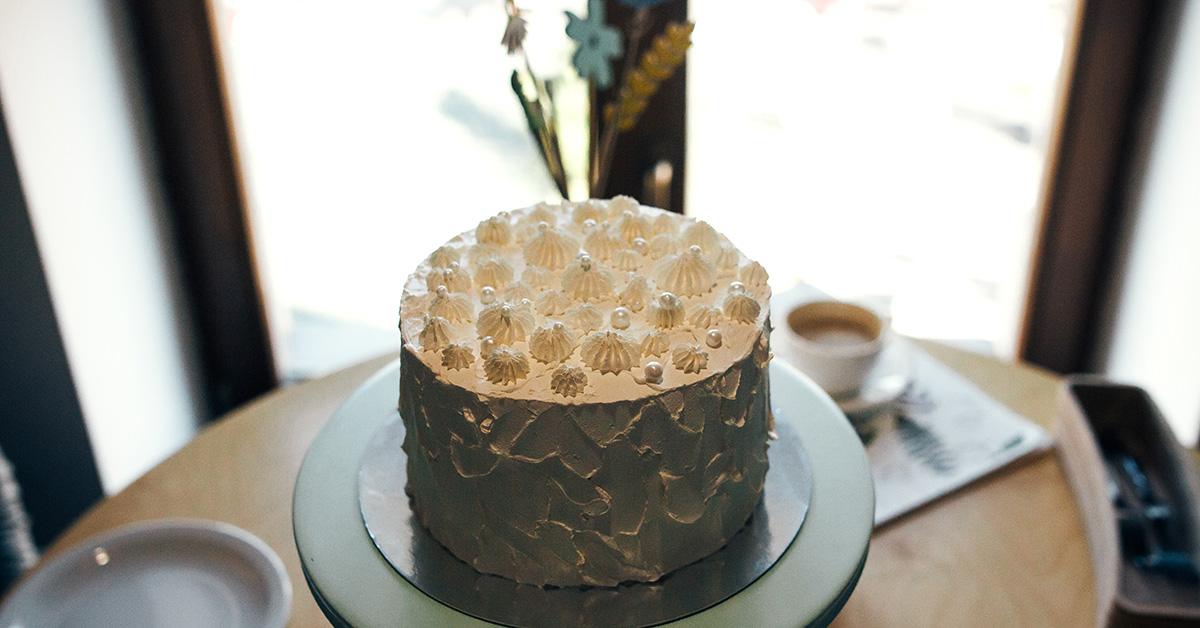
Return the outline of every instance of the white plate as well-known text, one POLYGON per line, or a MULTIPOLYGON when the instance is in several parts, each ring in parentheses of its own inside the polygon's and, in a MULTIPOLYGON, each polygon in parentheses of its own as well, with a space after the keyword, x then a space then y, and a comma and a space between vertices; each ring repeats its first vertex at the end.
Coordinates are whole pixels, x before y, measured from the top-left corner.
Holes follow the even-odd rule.
POLYGON ((65 627, 136 627, 169 626, 174 628, 227 627, 284 627, 290 610, 291 585, 280 559, 264 542, 244 530, 228 524, 204 521, 167 520, 130 525, 81 543, 43 564, 14 591, 0 611, 0 628, 65 627))

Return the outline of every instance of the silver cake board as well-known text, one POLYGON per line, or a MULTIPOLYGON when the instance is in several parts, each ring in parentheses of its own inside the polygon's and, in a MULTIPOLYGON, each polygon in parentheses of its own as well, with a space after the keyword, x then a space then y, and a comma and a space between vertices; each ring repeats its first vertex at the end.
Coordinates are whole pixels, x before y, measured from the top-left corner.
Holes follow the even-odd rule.
POLYGON ((808 459, 792 421, 778 416, 778 436, 769 447, 770 465, 762 498, 747 525, 720 550, 653 583, 629 583, 616 587, 537 587, 478 572, 441 545, 416 521, 406 492, 406 459, 401 450, 405 429, 399 414, 393 414, 371 439, 359 470, 359 501, 364 523, 378 550, 407 581, 427 595, 456 610, 487 621, 510 626, 652 626, 682 618, 723 602, 759 578, 783 555, 800 530, 811 500, 812 480, 808 459))
MULTIPOLYGON (((831 400, 795 370, 783 364, 771 364, 771 392, 782 438, 772 444, 766 495, 771 495, 772 474, 785 466, 775 458, 781 442, 791 442, 788 430, 804 443, 811 475, 811 494, 800 531, 771 568, 727 599, 673 623, 683 626, 774 625, 824 624, 831 620, 852 591, 865 561, 873 514, 874 499, 866 457, 855 434, 831 400)), ((395 417, 395 399, 398 389, 398 366, 395 362, 364 384, 335 414, 310 447, 297 479, 293 503, 293 521, 297 547, 310 590, 330 621, 339 626, 483 626, 487 623, 443 604, 409 582, 375 546, 364 524, 359 499, 359 471, 381 427, 395 417)), ((483 588, 488 596, 512 602, 513 591, 494 585, 520 586, 498 577, 474 575, 493 582, 483 588)), ((519 603, 532 606, 543 602, 517 595, 519 603)), ((665 606, 684 607, 687 600, 675 600, 665 606)), ((620 596, 623 589, 599 589, 620 596)), ((768 509, 767 528, 775 525, 768 509)), ((419 555, 410 564, 421 565, 419 555)))

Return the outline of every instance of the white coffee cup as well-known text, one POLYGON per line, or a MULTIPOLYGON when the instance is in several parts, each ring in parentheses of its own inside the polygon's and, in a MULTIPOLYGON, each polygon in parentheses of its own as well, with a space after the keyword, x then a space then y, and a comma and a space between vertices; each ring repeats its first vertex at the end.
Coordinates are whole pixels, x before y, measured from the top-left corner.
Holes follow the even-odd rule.
POLYGON ((785 322, 786 327, 787 350, 796 365, 832 396, 848 396, 861 388, 883 349, 887 332, 885 321, 869 309, 849 303, 830 300, 818 300, 799 305, 788 312, 785 322))

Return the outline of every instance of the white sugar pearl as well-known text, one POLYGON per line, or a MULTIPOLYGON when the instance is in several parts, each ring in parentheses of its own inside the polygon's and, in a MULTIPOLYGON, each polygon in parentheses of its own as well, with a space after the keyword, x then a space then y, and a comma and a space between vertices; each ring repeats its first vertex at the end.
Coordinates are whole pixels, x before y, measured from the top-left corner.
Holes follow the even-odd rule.
POLYGON ((492 336, 484 336, 480 342, 480 352, 482 357, 488 356, 495 348, 495 343, 492 336))
POLYGON ((483 286, 480 291, 480 299, 482 304, 487 305, 494 303, 496 299, 495 289, 491 286, 483 286))
POLYGON ((665 308, 674 308, 678 303, 678 298, 672 292, 663 292, 658 296, 659 304, 665 308))
POLYGON ((584 233, 588 233, 597 227, 597 222, 593 219, 589 218, 584 221, 582 225, 584 233))
POLYGON ((579 263, 581 268, 586 271, 591 269, 592 262, 592 258, 587 253, 579 255, 579 263))
POLYGON ((549 224, 544 221, 537 223, 537 230, 541 233, 545 233, 549 228, 549 224))
POLYGON ((701 246, 692 244, 689 248, 690 255, 697 256, 701 255, 702 251, 701 246))
POLYGON ((642 255, 646 255, 648 247, 647 242, 644 238, 640 237, 635 237, 632 243, 633 250, 642 255))
POLYGON ((743 283, 739 281, 735 281, 730 283, 728 290, 729 294, 741 294, 745 293, 745 287, 743 283))
POLYGON ((449 270, 456 271, 460 269, 460 263, 456 261, 451 261, 448 265, 447 267, 449 270))
POLYGON ((627 329, 630 325, 631 321, 631 316, 630 312, 627 308, 622 306, 614 309, 610 316, 610 321, 613 328, 621 330, 627 329))
POLYGON ((443 285, 439 285, 436 289, 436 295, 439 297, 444 298, 448 295, 448 291, 447 287, 443 285))
POLYGON ((650 361, 644 367, 644 371, 646 382, 657 384, 662 382, 664 370, 662 365, 654 361, 650 361))
POLYGON ((706 342, 707 346, 714 349, 722 346, 723 338, 721 331, 718 329, 709 329, 706 335, 706 342))
POLYGON ((507 316, 511 315, 513 309, 511 305, 504 304, 500 309, 502 315, 507 317, 507 316))

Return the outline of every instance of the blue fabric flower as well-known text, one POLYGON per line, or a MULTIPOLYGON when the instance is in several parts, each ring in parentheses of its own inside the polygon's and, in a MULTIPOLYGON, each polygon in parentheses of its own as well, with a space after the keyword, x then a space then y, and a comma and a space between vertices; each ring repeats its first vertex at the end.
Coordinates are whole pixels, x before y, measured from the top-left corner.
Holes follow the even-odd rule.
POLYGON ((642 9, 654 7, 667 1, 668 0, 619 0, 620 3, 636 9, 642 9))
POLYGON ((611 59, 621 54, 621 36, 619 32, 605 23, 605 17, 603 0, 589 0, 587 18, 581 18, 570 12, 565 12, 569 20, 566 30, 567 35, 578 43, 578 47, 572 58, 573 64, 581 77, 594 82, 601 89, 608 87, 612 82, 611 59))

